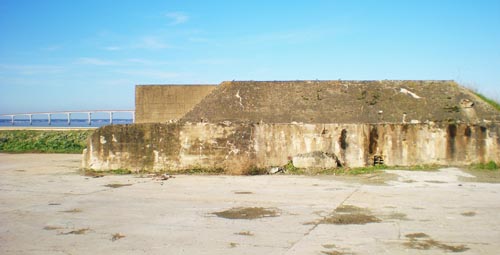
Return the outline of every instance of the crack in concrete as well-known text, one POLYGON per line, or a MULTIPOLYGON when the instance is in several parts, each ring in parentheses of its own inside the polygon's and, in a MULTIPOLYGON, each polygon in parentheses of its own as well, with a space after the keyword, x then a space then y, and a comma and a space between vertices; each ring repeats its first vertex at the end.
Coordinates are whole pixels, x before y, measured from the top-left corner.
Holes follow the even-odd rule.
MULTIPOLYGON (((310 233, 316 229, 320 223, 322 221, 317 221, 315 222, 314 222, 312 227, 298 240, 291 245, 284 254, 286 254, 289 252, 299 243, 305 238, 310 235, 310 233)), ((349 198, 361 188, 361 186, 359 186, 346 197, 337 207, 340 206, 342 206, 349 198)), ((324 216, 323 219, 325 218, 324 216)))

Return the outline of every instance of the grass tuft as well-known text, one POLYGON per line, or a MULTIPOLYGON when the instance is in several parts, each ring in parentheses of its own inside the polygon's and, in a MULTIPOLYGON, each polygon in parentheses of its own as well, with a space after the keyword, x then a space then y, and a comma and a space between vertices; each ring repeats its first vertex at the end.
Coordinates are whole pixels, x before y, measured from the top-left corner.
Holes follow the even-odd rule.
POLYGON ((490 161, 486 163, 473 164, 469 166, 469 169, 476 170, 484 170, 495 171, 499 170, 499 166, 496 162, 492 161, 490 161))

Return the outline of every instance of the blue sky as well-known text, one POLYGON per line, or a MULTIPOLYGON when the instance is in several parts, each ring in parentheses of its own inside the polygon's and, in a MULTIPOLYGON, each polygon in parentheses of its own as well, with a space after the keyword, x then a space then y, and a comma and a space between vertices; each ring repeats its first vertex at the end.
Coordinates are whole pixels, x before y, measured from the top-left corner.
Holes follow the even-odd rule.
POLYGON ((497 99, 500 95, 500 1, 462 0, 354 1, 256 1, 178 1, 52 0, 0 0, 0 113, 95 109, 134 109, 134 85, 139 84, 216 84, 226 80, 275 80, 318 79, 322 80, 353 79, 452 79, 497 99))

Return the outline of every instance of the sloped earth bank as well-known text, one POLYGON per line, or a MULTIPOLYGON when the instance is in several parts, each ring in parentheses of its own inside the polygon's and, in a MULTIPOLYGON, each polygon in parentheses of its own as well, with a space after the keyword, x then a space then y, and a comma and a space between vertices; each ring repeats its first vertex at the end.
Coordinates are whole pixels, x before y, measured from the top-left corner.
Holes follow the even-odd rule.
POLYGON ((500 184, 496 183, 498 172, 466 172, 456 168, 441 169, 437 171, 401 171, 393 170, 380 174, 351 177, 319 176, 215 176, 177 175, 164 180, 148 176, 122 175, 84 176, 78 172, 81 155, 0 154, 0 254, 260 254, 496 254, 500 248, 500 219, 498 213, 500 202, 500 184))

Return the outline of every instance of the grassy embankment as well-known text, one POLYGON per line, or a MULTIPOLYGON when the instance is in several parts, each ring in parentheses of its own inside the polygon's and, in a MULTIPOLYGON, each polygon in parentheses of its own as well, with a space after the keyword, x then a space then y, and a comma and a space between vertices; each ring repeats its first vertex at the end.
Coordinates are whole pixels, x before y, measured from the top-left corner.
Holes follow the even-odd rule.
POLYGON ((474 94, 483 100, 497 110, 500 111, 500 103, 497 101, 493 99, 491 99, 481 94, 476 91, 474 91, 474 94))
POLYGON ((91 130, 59 130, 55 131, 49 130, 0 130, 0 152, 19 153, 81 153, 86 146, 87 139, 93 131, 91 130))

